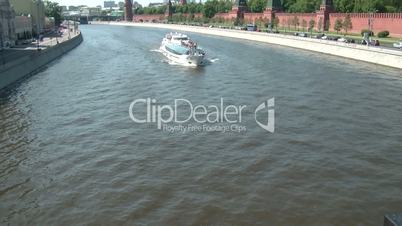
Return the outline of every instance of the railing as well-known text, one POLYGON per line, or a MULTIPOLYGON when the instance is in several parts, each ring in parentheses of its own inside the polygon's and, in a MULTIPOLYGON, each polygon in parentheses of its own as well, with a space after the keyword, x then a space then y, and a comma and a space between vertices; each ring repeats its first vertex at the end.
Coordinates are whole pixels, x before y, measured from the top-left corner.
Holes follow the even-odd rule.
POLYGON ((402 13, 329 13, 330 17, 344 17, 347 15, 348 15, 352 18, 370 18, 368 17, 375 18, 387 18, 402 19, 402 13))

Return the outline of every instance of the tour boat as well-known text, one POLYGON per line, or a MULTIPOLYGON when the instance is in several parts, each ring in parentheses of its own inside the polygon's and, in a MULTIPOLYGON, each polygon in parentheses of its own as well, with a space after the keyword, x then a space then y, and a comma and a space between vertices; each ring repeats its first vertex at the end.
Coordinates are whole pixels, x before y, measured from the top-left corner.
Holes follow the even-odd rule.
POLYGON ((161 44, 160 49, 161 51, 167 58, 176 63, 187 66, 198 66, 204 64, 205 52, 199 48, 195 42, 191 40, 187 35, 179 33, 168 33, 164 38, 161 44))

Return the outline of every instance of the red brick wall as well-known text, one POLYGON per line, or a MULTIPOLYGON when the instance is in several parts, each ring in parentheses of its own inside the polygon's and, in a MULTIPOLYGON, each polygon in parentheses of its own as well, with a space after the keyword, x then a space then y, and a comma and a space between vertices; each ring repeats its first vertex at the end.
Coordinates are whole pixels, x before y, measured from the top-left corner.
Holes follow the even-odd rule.
POLYGON ((163 14, 142 14, 140 15, 134 15, 133 17, 133 21, 136 22, 151 22, 152 20, 159 21, 165 19, 165 15, 163 14))
MULTIPOLYGON (((402 37, 402 13, 392 13, 394 14, 386 13, 379 13, 370 15, 366 13, 353 13, 349 14, 351 18, 353 27, 350 33, 360 33, 362 29, 369 29, 368 21, 370 17, 372 18, 373 30, 376 33, 386 30, 389 31, 391 36, 398 37, 402 37)), ((330 30, 333 31, 334 24, 337 18, 341 18, 343 20, 347 14, 337 13, 330 13, 330 24, 331 22, 330 30)))
POLYGON ((264 18, 264 14, 262 13, 244 13, 244 21, 247 23, 255 23, 257 19, 262 19, 264 18))
POLYGON ((235 13, 218 13, 213 17, 218 18, 222 18, 227 21, 229 21, 234 20, 237 16, 237 14, 235 13))
MULTIPOLYGON (((166 16, 163 14, 143 14, 139 15, 134 15, 133 17, 133 21, 136 22, 150 22, 154 20, 156 21, 160 21, 166 19, 166 16)), ((193 17, 198 17, 198 18, 202 17, 202 13, 197 13, 193 15, 195 16, 193 17)), ((184 14, 182 15, 186 17, 190 15, 188 14, 184 14)))
MULTIPOLYGON (((371 15, 374 33, 377 33, 385 30, 389 31, 391 36, 398 37, 402 37, 402 13, 378 13, 371 15)), ((276 13, 276 17, 279 17, 280 26, 287 26, 287 20, 292 20, 296 15, 299 19, 300 24, 299 28, 302 29, 302 21, 303 19, 307 21, 307 28, 311 19, 315 19, 315 29, 318 29, 319 14, 313 13, 276 13)), ((362 29, 368 29, 368 21, 370 17, 370 14, 366 13, 352 13, 348 15, 350 15, 352 22, 352 30, 347 32, 354 33, 360 33, 362 29)), ((329 15, 330 25, 330 31, 334 31, 334 25, 337 18, 344 20, 347 14, 343 13, 332 13, 329 15)), ((290 28, 295 28, 292 24, 290 28)))
MULTIPOLYGON (((203 16, 203 14, 201 13, 196 13, 194 14, 193 14, 195 18, 202 18, 203 16)), ((186 14, 188 13, 182 15, 186 16, 185 17, 189 16, 191 14, 186 14)))
MULTIPOLYGON (((299 20, 299 29, 301 30, 303 29, 302 22, 304 20, 306 21, 306 25, 305 30, 307 30, 309 26, 309 22, 312 18, 316 23, 316 28, 318 23, 317 16, 317 14, 313 13, 276 13, 275 15, 278 19, 279 17, 279 26, 283 27, 287 27, 288 26, 288 22, 286 21, 290 21, 294 19, 294 17, 297 17, 299 20)), ((294 25, 290 25, 291 29, 294 29, 294 25)))

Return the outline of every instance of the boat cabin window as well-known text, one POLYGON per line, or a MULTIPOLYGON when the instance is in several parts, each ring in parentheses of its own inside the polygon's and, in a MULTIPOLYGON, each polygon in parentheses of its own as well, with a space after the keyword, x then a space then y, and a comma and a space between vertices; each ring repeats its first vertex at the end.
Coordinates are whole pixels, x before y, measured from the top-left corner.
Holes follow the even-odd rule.
POLYGON ((179 40, 184 41, 188 40, 188 37, 174 37, 174 40, 179 40))

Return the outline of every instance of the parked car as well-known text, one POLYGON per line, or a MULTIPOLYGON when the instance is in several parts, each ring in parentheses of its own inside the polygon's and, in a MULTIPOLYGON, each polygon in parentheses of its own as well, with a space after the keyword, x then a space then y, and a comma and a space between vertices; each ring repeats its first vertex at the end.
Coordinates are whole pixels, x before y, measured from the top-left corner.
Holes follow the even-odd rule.
POLYGON ((332 35, 331 40, 336 41, 342 37, 337 36, 333 36, 332 35))
POLYGON ((401 42, 395 43, 394 42, 393 47, 397 48, 402 49, 402 40, 401 42))
POLYGON ((301 37, 307 37, 309 36, 305 33, 299 33, 298 36, 301 37))
POLYGON ((341 38, 340 38, 336 41, 341 42, 347 43, 347 39, 343 37, 341 38))
POLYGON ((324 35, 324 36, 320 38, 323 40, 329 40, 328 37, 329 36, 324 35))
POLYGON ((257 31, 257 26, 254 24, 247 24, 247 30, 250 31, 257 31))
POLYGON ((323 36, 324 38, 325 34, 318 34, 313 36, 312 37, 312 38, 321 39, 322 39, 323 36))
POLYGON ((267 29, 266 32, 269 33, 279 34, 280 32, 277 30, 267 29))

